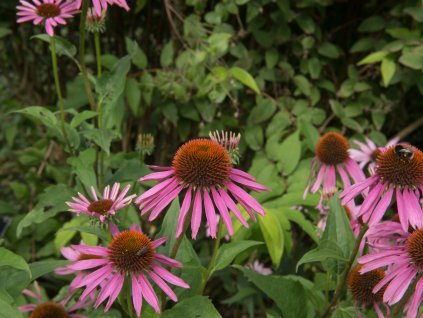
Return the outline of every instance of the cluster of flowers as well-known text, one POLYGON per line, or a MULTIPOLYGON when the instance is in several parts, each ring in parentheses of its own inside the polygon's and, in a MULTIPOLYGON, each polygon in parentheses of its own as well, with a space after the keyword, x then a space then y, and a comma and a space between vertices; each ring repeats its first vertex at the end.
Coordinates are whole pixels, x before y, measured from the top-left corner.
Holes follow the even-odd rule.
POLYGON ((404 310, 407 318, 415 318, 423 301, 423 221, 422 201, 423 181, 423 152, 411 145, 393 140, 385 147, 378 147, 368 138, 365 143, 355 141, 360 149, 350 149, 348 141, 340 134, 330 131, 319 139, 312 165, 312 171, 305 195, 309 192, 310 186, 313 193, 318 192, 323 183, 321 199, 318 208, 326 214, 325 200, 337 192, 337 174, 343 186, 340 197, 351 222, 356 237, 363 225, 369 228, 364 236, 365 245, 361 245, 360 252, 366 254, 359 257, 358 264, 350 273, 347 281, 355 300, 361 305, 373 305, 379 317, 385 317, 379 305, 384 304, 388 313, 389 306, 397 303, 404 298, 405 305, 404 310), (367 167, 367 178, 361 169, 367 167), (310 183, 315 179, 314 184, 310 183))
MULTIPOLYGON (((54 36, 54 27, 66 24, 66 19, 72 18, 80 12, 83 0, 20 0, 20 5, 17 6, 18 12, 18 23, 32 21, 34 25, 39 25, 40 23, 44 23, 46 32, 50 36, 54 36)), ((87 21, 95 24, 100 25, 104 18, 107 9, 109 5, 117 5, 128 11, 130 9, 126 1, 127 0, 93 0, 93 8, 89 9, 87 21)))
MULTIPOLYGON (((118 211, 128 206, 137 195, 128 193, 130 189, 129 185, 121 189, 121 184, 117 183, 112 186, 106 186, 101 196, 91 186, 91 198, 80 193, 67 203, 73 213, 87 215, 108 227, 113 238, 106 247, 81 244, 62 248, 62 255, 72 263, 56 270, 57 275, 77 274, 70 284, 67 298, 61 303, 40 301, 39 305, 32 304, 24 306, 21 310, 32 311, 32 317, 42 317, 33 313, 40 312, 66 312, 72 317, 78 318, 84 317, 70 312, 91 304, 96 308, 106 301, 105 311, 108 311, 121 292, 125 282, 131 287, 132 303, 137 315, 140 317, 143 299, 154 308, 155 312, 160 312, 159 301, 151 283, 155 283, 170 299, 177 302, 177 296, 168 284, 185 288, 189 288, 188 284, 166 268, 181 268, 182 264, 174 259, 157 252, 158 248, 166 242, 167 238, 158 238, 151 240, 135 223, 127 230, 120 232, 115 223, 115 216, 118 211), (85 288, 76 304, 66 311, 65 306, 80 288, 85 288)), ((153 180, 158 181, 156 185, 133 200, 139 207, 141 215, 149 214, 149 220, 153 221, 163 212, 168 205, 181 194, 183 198, 175 237, 181 237, 190 223, 192 238, 196 240, 204 213, 207 221, 209 237, 216 238, 218 218, 222 220, 230 237, 234 232, 230 211, 245 227, 249 226, 245 216, 249 215, 252 219, 256 220, 255 212, 264 216, 264 209, 245 189, 259 192, 269 190, 247 173, 233 167, 233 154, 237 148, 239 137, 219 135, 219 133, 211 134, 211 139, 197 139, 189 141, 180 147, 173 158, 172 165, 168 167, 150 166, 155 172, 140 178, 141 182, 153 180), (242 214, 237 205, 240 204, 247 214, 242 214)), ((266 275, 271 273, 257 263, 250 266, 266 275)), ((26 295, 35 296, 33 292, 26 290, 26 295)), ((53 317, 68 317, 58 315, 53 317)))

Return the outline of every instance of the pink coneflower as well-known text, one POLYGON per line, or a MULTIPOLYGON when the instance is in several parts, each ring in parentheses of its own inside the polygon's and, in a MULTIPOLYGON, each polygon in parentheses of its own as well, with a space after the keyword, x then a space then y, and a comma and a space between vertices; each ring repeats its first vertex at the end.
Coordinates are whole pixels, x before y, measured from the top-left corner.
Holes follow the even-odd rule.
POLYGON ((373 167, 375 160, 376 162, 377 157, 381 152, 384 149, 394 145, 398 143, 399 138, 394 138, 389 141, 385 147, 378 147, 373 141, 366 137, 364 143, 360 141, 356 140, 352 141, 359 146, 359 149, 354 149, 352 148, 349 150, 351 158, 359 163, 359 166, 363 169, 369 162, 373 167))
MULTIPOLYGON (((346 138, 340 134, 335 132, 329 132, 319 138, 315 152, 316 155, 312 162, 310 177, 304 194, 304 198, 308 194, 311 183, 317 169, 317 165, 320 165, 317 175, 316 180, 311 189, 311 193, 316 193, 320 188, 323 182, 323 188, 321 200, 332 196, 336 191, 336 174, 338 173, 345 188, 351 184, 350 179, 351 179, 355 182, 363 181, 366 177, 356 162, 350 158, 349 151, 349 144, 346 138)), ((320 201, 319 206, 323 203, 320 201)))
POLYGON ((363 222, 373 225, 381 220, 390 204, 395 194, 399 217, 404 230, 407 230, 410 223, 414 228, 423 221, 423 213, 419 201, 420 201, 423 182, 423 153, 413 146, 406 144, 397 144, 382 151, 378 156, 376 162, 375 174, 365 180, 347 188, 341 193, 342 204, 346 204, 364 191, 370 190, 363 202, 358 216, 362 216, 363 222))
MULTIPOLYGON (((127 0, 92 0, 92 3, 95 10, 98 15, 101 15, 103 11, 107 11, 108 5, 117 5, 123 8, 128 11, 130 10, 130 9, 126 1, 127 0)), ((81 8, 82 0, 77 0, 76 3, 77 8, 81 8)))
POLYGON ((240 157, 238 145, 241 137, 241 134, 235 134, 234 132, 230 131, 213 131, 215 132, 210 132, 209 135, 210 139, 218 143, 225 148, 229 155, 233 164, 238 164, 239 162, 240 157))
POLYGON ((150 221, 156 219, 165 208, 185 189, 184 197, 179 217, 176 235, 178 237, 182 234, 184 223, 190 210, 192 209, 191 227, 193 239, 197 236, 200 226, 204 207, 206 218, 210 228, 211 237, 216 238, 216 210, 219 211, 229 235, 233 235, 233 228, 231 218, 228 210, 232 211, 245 228, 248 224, 236 205, 237 200, 254 221, 256 220, 253 210, 264 216, 264 210, 258 202, 241 187, 259 192, 269 190, 262 185, 258 184, 252 176, 241 170, 233 168, 228 152, 217 142, 206 139, 196 139, 188 142, 181 146, 175 155, 171 167, 160 167, 152 166, 151 168, 158 171, 141 178, 140 181, 158 180, 158 184, 138 197, 134 203, 140 203, 141 215, 151 212, 150 221))
POLYGON ((166 237, 151 241, 136 225, 132 225, 128 231, 119 232, 115 226, 111 224, 110 228, 113 235, 113 239, 108 247, 79 245, 72 246, 73 249, 84 255, 90 255, 89 259, 78 260, 65 267, 69 269, 86 271, 90 272, 73 286, 78 287, 86 287, 80 299, 84 301, 97 287, 101 290, 94 305, 96 308, 108 298, 104 311, 108 311, 118 296, 123 286, 125 278, 130 279, 132 299, 137 315, 141 313, 142 302, 143 298, 160 314, 160 308, 158 298, 147 276, 156 283, 170 299, 177 302, 177 296, 168 285, 168 283, 184 288, 190 288, 183 280, 165 269, 161 265, 177 268, 183 266, 179 262, 156 252, 157 247, 165 243, 166 237), (94 260, 93 256, 99 257, 94 260))
POLYGON ((103 192, 103 196, 99 198, 94 187, 90 188, 93 199, 92 201, 88 200, 85 196, 80 193, 78 193, 79 198, 73 196, 72 198, 74 202, 65 202, 70 207, 69 211, 79 214, 81 213, 98 218, 102 223, 109 217, 114 215, 119 210, 129 205, 136 195, 125 196, 131 187, 128 184, 119 194, 120 184, 115 182, 110 192, 110 186, 106 186, 103 192))
MULTIPOLYGON (((371 305, 375 310, 379 318, 384 318, 385 316, 381 310, 379 306, 382 302, 382 299, 384 290, 383 288, 376 293, 372 293, 374 288, 385 276, 385 272, 379 268, 373 270, 362 274, 360 272, 362 265, 357 265, 352 269, 348 275, 347 279, 347 283, 352 295, 354 300, 359 306, 364 307, 367 305, 371 305)), ((389 308, 386 309, 389 311, 389 308)))
POLYGON ((59 24, 65 25, 66 23, 65 19, 72 18, 75 14, 79 12, 73 0, 65 0, 67 1, 59 0, 20 0, 20 5, 17 6, 18 12, 17 14, 19 17, 16 22, 21 23, 33 20, 34 25, 37 25, 44 21, 46 31, 49 36, 54 36, 54 28, 59 24))
POLYGON ((38 304, 29 304, 18 307, 21 312, 30 312, 30 318, 48 318, 52 317, 57 318, 88 318, 88 316, 83 315, 74 313, 74 312, 84 308, 91 304, 93 301, 82 301, 76 303, 72 306, 68 308, 67 307, 66 301, 57 302, 53 301, 45 301, 41 293, 41 290, 37 282, 34 282, 34 286, 35 292, 28 289, 23 290, 23 294, 37 300, 38 304))
MULTIPOLYGON (((363 265, 360 273, 368 273, 376 268, 387 267, 387 275, 373 288, 373 293, 378 293, 386 284, 386 288, 383 295, 383 301, 391 305, 397 303, 404 295, 410 286, 415 280, 417 275, 423 271, 423 222, 415 229, 410 232, 408 230, 404 231, 400 223, 391 221, 387 221, 376 225, 372 235, 369 240, 374 242, 376 249, 372 250, 371 254, 360 257, 358 262, 363 265)), ((423 298, 423 276, 419 277, 415 290, 408 303, 407 308, 407 318, 415 318, 423 298)))

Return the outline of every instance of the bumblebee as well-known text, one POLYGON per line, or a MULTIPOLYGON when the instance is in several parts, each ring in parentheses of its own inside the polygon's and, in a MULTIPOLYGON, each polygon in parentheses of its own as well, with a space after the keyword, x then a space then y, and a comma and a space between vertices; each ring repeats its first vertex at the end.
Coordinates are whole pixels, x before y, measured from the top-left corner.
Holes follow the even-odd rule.
POLYGON ((410 160, 413 159, 415 150, 411 147, 406 145, 400 144, 399 144, 395 146, 394 151, 395 154, 398 158, 406 160, 410 160))

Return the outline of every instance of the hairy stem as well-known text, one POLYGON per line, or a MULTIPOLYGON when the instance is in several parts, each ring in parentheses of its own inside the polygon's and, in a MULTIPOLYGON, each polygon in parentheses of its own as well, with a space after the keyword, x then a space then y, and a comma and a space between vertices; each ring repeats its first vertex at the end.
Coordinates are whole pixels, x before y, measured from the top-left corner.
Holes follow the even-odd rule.
POLYGON ((98 32, 94 32, 94 38, 95 48, 97 67, 97 76, 100 78, 102 74, 101 57, 101 52, 100 37, 100 33, 98 32))
POLYGON ((328 318, 331 314, 337 303, 345 286, 348 275, 355 260, 362 240, 368 228, 368 224, 364 224, 361 228, 356 240, 355 246, 347 263, 344 271, 341 278, 338 283, 333 296, 332 300, 322 316, 322 318, 328 318))

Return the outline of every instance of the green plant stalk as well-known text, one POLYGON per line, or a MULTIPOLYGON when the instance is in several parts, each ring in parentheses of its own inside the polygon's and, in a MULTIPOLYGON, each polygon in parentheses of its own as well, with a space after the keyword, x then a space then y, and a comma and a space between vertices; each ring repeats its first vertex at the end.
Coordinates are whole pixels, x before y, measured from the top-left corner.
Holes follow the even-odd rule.
POLYGON ((338 282, 332 300, 323 314, 321 318, 328 318, 331 314, 337 303, 345 286, 347 279, 349 273, 358 253, 361 242, 368 228, 368 224, 364 224, 361 228, 356 240, 355 246, 348 261, 345 269, 342 275, 342 277, 338 282))
POLYGON ((211 272, 213 268, 215 265, 218 250, 220 246, 220 243, 223 230, 223 222, 222 218, 220 218, 218 226, 217 235, 216 239, 214 243, 212 254, 208 265, 207 270, 203 279, 203 283, 201 289, 201 294, 203 294, 207 283, 210 277, 211 272))
POLYGON ((102 74, 101 57, 101 52, 100 37, 100 33, 98 32, 94 32, 94 38, 95 48, 97 67, 97 76, 100 78, 102 74))
POLYGON ((95 111, 97 107, 94 98, 92 91, 91 85, 88 78, 88 75, 84 60, 85 56, 85 28, 86 18, 90 1, 91 0, 82 0, 82 10, 80 18, 79 43, 79 58, 80 68, 82 75, 84 85, 87 95, 88 99, 91 109, 95 111))
POLYGON ((66 143, 68 147, 70 152, 72 153, 73 151, 69 140, 67 134, 65 127, 65 114, 62 94, 61 91, 59 73, 58 75, 57 57, 55 41, 54 35, 53 37, 50 37, 50 44, 52 63, 54 79, 56 92, 58 100, 59 107, 60 109, 61 129, 65 142, 66 143))

